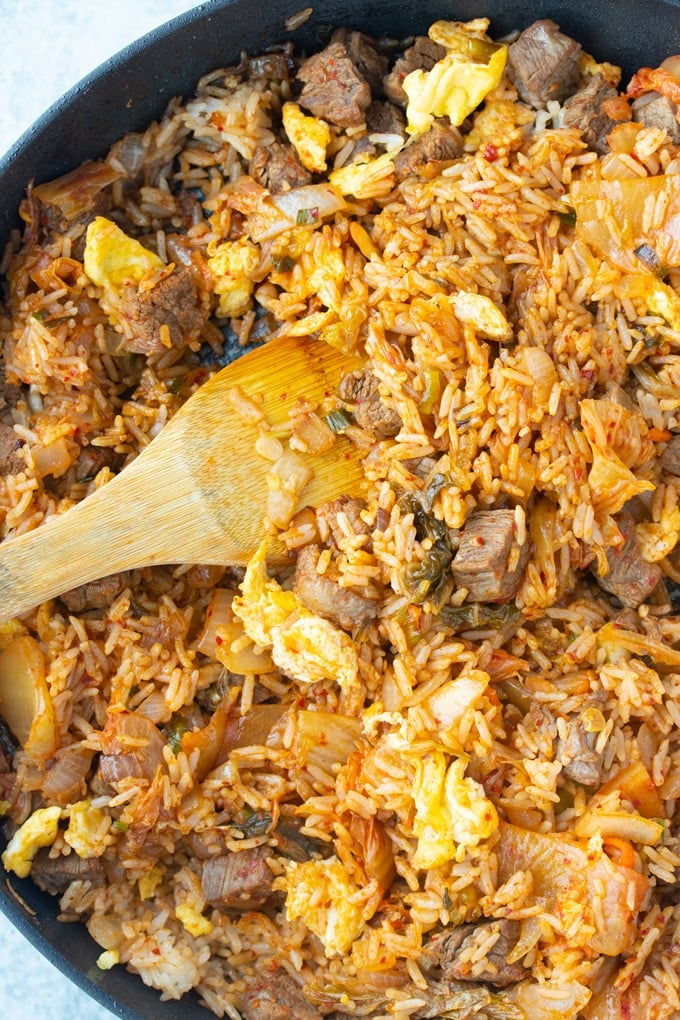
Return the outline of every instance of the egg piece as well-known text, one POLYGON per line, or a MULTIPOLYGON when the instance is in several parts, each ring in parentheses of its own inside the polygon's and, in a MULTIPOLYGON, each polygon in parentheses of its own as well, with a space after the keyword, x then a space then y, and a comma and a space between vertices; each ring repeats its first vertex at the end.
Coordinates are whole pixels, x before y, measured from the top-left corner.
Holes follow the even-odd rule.
POLYGON ((507 47, 493 42, 484 35, 489 22, 485 19, 477 19, 468 23, 439 21, 430 27, 429 36, 447 49, 448 53, 429 70, 417 69, 406 76, 402 84, 408 98, 407 113, 408 131, 413 134, 421 133, 429 128, 434 118, 447 116, 455 127, 462 124, 465 119, 501 81, 507 58, 507 47))
POLYGON ((39 849, 52 845, 56 839, 59 821, 61 817, 61 808, 57 806, 38 809, 19 827, 10 840, 2 856, 2 861, 6 869, 23 878, 29 875, 32 862, 39 849))
POLYGON ((421 759, 416 760, 413 793, 415 812, 413 831, 418 840, 413 859, 414 867, 424 869, 439 867, 454 859, 462 859, 466 847, 474 847, 483 839, 488 837, 498 827, 498 818, 495 807, 486 797, 480 784, 464 776, 466 761, 462 758, 455 760, 447 767, 445 754, 441 751, 435 749, 421 759))
POLYGON ((329 181, 333 187, 343 195, 352 195, 359 199, 377 198, 389 193, 395 184, 393 158, 395 151, 390 150, 375 158, 362 162, 357 161, 332 171, 329 175, 329 181))
POLYGON ((98 215, 88 226, 84 256, 84 269, 87 276, 97 285, 106 290, 119 294, 126 286, 142 284, 146 280, 155 280, 158 274, 168 269, 158 255, 146 248, 137 240, 128 236, 117 224, 98 215))
POLYGON ((314 683, 327 679, 334 679, 342 689, 349 689, 356 681, 358 673, 358 659, 356 649, 350 637, 326 620, 313 614, 307 614, 296 617, 273 630, 272 659, 281 671, 301 682, 314 683))
POLYGON ((64 834, 64 839, 81 859, 85 859, 102 856, 107 846, 106 836, 111 824, 111 817, 101 809, 93 807, 89 799, 74 803, 71 807, 69 824, 64 834))
POLYGON ((640 553, 643 559, 650 563, 662 561, 675 548, 680 537, 680 509, 676 506, 663 509, 659 521, 642 521, 634 527, 640 546, 640 553))
POLYGON ((237 317, 242 315, 248 310, 254 285, 252 275, 260 260, 260 252, 256 245, 244 237, 232 242, 225 242, 221 244, 208 246, 208 266, 213 278, 213 291, 218 297, 217 316, 224 318, 237 317))
POLYGON ((351 900, 360 891, 338 858, 333 857, 322 861, 313 860, 302 863, 291 863, 279 886, 286 892, 286 911, 289 920, 300 919, 322 942, 326 957, 345 954, 360 934, 364 924, 361 907, 351 900))
POLYGON ((512 329, 504 315, 492 300, 486 296, 472 292, 461 291, 453 296, 452 301, 453 308, 456 316, 461 323, 471 326, 475 331, 489 338, 501 341, 512 339, 512 329))
POLYGON ((244 578, 240 586, 241 594, 234 597, 232 604, 232 611, 243 621, 245 632, 255 644, 265 647, 271 647, 273 639, 272 630, 286 621, 291 614, 302 607, 294 593, 284 591, 276 581, 268 577, 266 565, 267 543, 265 540, 260 546, 247 565, 244 578))
POLYGON ((175 909, 175 915, 188 933, 195 937, 211 934, 213 927, 212 922, 198 911, 186 903, 178 905, 175 909))
POLYGON ((302 164, 308 170, 315 173, 322 173, 327 169, 326 152, 331 140, 331 133, 328 124, 324 121, 311 116, 307 116, 296 103, 288 101, 282 105, 282 120, 284 129, 302 164))
POLYGON ((293 592, 283 590, 277 581, 268 577, 266 566, 266 540, 249 561, 241 587, 241 594, 232 600, 232 610, 243 622, 245 632, 259 647, 270 648, 274 664, 287 675, 303 683, 312 683, 326 679, 337 681, 343 689, 355 683, 358 675, 358 659, 355 647, 350 637, 331 623, 308 610, 293 592))

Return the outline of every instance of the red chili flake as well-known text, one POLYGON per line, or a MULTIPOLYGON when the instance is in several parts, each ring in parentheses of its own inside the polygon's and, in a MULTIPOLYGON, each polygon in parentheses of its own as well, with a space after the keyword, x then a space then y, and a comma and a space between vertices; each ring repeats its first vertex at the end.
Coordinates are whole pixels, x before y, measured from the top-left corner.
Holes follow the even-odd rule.
POLYGON ((476 197, 473 202, 473 207, 476 211, 480 208, 482 201, 481 197, 476 197))
POLYGON ((161 952, 159 948, 156 947, 152 949, 152 951, 153 955, 160 956, 161 956, 161 952))
POLYGON ((495 145, 491 142, 486 144, 483 153, 483 157, 486 161, 491 163, 495 162, 498 158, 498 151, 495 145))
POLYGON ((285 393, 280 393, 279 398, 281 400, 286 400, 288 395, 287 392, 283 392, 285 393))
POLYGON ((220 645, 223 643, 223 639, 220 635, 216 635, 215 637, 215 641, 216 645, 220 645))
POLYGON ((479 547, 481 547, 485 545, 485 541, 482 536, 476 536, 474 540, 474 544, 475 544, 479 547))

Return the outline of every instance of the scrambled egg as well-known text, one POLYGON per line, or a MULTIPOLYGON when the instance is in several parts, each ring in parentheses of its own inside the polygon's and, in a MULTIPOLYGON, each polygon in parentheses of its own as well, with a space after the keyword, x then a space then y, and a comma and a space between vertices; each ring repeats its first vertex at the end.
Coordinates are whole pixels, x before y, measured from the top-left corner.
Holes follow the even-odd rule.
POLYGON ((138 887, 140 898, 143 900, 150 899, 154 894, 157 888, 162 881, 164 876, 164 870, 162 866, 157 864, 138 879, 138 887))
POLYGON ((294 592, 284 591, 278 583, 266 574, 266 541, 260 547, 249 563, 241 587, 242 595, 234 597, 231 610, 243 621, 246 634, 259 646, 271 649, 272 660, 282 672, 301 682, 310 683, 325 679, 336 680, 341 687, 348 687, 356 682, 358 671, 358 659, 356 649, 350 636, 329 622, 306 609, 294 592))
POLYGON ((185 903, 178 905, 175 909, 175 915, 188 933, 195 937, 211 934, 213 927, 212 922, 198 911, 185 903))
POLYGON ((327 169, 326 152, 331 140, 331 133, 328 124, 324 121, 311 116, 305 115, 297 104, 289 101, 283 104, 282 111, 283 127, 303 166, 311 172, 320 173, 327 169))
POLYGON ((388 151, 377 157, 364 162, 354 162, 332 171, 329 175, 329 181, 332 186, 343 195, 352 195, 359 199, 365 199, 379 196, 388 192, 394 186, 394 151, 388 151))
POLYGON ((512 329, 504 315, 492 300, 486 296, 472 292, 460 291, 452 297, 453 309, 458 320, 465 325, 470 326, 486 337, 497 340, 508 340, 512 338, 512 329))
POLYGON ((96 964, 100 970, 107 971, 111 969, 120 962, 120 955, 119 951, 114 949, 103 952, 97 959, 96 964))
POLYGON ((74 803, 70 809, 70 818, 69 825, 64 835, 64 839, 73 849, 79 857, 85 859, 101 856, 106 848, 105 836, 111 823, 110 817, 101 809, 93 808, 89 799, 74 803))
POLYGON ((256 245, 244 237, 232 242, 227 242, 217 245, 212 244, 208 246, 208 265, 213 277, 213 291, 219 298, 216 314, 222 318, 238 317, 247 311, 254 286, 252 275, 260 260, 260 252, 256 245))
POLYGON ((428 34, 433 40, 446 48, 448 52, 430 71, 416 69, 406 76, 402 86, 408 97, 407 116, 409 133, 422 133, 428 129, 434 118, 448 116, 454 126, 460 125, 465 119, 501 81, 507 57, 507 47, 493 43, 485 35, 489 23, 487 19, 476 19, 468 23, 439 21, 432 25, 428 34))
POLYGON ((87 275, 95 284, 107 291, 118 293, 126 286, 132 284, 139 285, 146 281, 155 281, 161 273, 165 272, 169 269, 157 255, 129 236, 115 223, 99 215, 88 225, 84 258, 84 268, 87 275))
POLYGON ((428 869, 441 866, 453 858, 462 856, 459 851, 466 847, 473 847, 493 833, 498 826, 498 816, 494 806, 485 795, 480 783, 464 776, 466 763, 463 758, 457 759, 447 767, 444 752, 434 751, 424 758, 417 760, 413 794, 416 811, 413 830, 419 841, 412 862, 415 868, 428 869))
POLYGON ((650 522, 644 521, 636 525, 635 530, 640 546, 641 556, 648 562, 658 562, 666 557, 675 547, 680 537, 680 508, 673 506, 662 511, 661 518, 658 522, 650 522))
POLYGON ((289 920, 300 918, 309 929, 321 939, 327 957, 346 953, 361 932, 364 922, 361 908, 350 900, 360 891, 336 857, 321 861, 313 860, 302 863, 291 863, 280 885, 287 894, 286 903, 287 916, 289 920))
POLYGON ((61 808, 54 806, 36 810, 18 829, 9 842, 6 849, 2 855, 2 861, 6 869, 13 872, 22 878, 29 876, 32 861, 40 848, 51 846, 55 841, 58 831, 58 826, 61 815, 61 808))

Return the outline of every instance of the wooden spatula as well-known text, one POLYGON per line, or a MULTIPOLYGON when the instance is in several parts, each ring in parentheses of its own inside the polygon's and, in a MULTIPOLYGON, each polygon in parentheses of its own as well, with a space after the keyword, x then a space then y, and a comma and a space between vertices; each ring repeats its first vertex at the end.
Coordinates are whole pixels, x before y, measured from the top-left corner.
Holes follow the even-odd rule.
MULTIPOLYGON (((0 543, 0 619, 7 620, 72 587, 128 568, 179 563, 245 564, 264 537, 263 520, 268 490, 265 478, 273 465, 255 453, 258 426, 245 424, 225 394, 237 384, 249 396, 261 395, 266 419, 273 425, 287 421, 287 411, 302 397, 314 404, 334 392, 341 377, 355 365, 354 361, 322 342, 304 338, 280 338, 229 364, 194 394, 134 462, 103 487, 66 512, 50 519, 36 530, 0 543)), ((305 457, 315 475, 300 495, 300 505, 314 505, 345 493, 358 492, 361 476, 361 451, 341 436, 328 453, 305 457)))

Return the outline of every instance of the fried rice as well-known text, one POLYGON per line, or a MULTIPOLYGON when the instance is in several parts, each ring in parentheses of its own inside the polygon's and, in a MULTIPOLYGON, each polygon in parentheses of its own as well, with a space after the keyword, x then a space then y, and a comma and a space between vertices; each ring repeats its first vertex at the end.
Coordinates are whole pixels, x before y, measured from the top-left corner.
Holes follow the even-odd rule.
MULTIPOLYGON (((411 47, 340 32, 325 52, 326 63, 354 59, 355 94, 318 113, 318 67, 286 45, 203 77, 193 97, 173 100, 162 119, 61 180, 29 186, 21 211, 25 227, 4 254, 1 518, 3 540, 31 531, 101 488, 139 454, 202 383, 243 351, 281 336, 313 336, 363 360, 324 404, 296 406, 285 429, 260 420, 258 448, 281 483, 300 458, 313 468, 315 451, 348 441, 364 452, 362 488, 321 507, 306 507, 303 487, 287 512, 272 500, 261 547, 244 571, 228 564, 146 567, 85 585, 0 625, 0 805, 7 842, 4 867, 59 896, 63 921, 84 923, 101 949, 99 967, 125 966, 169 1000, 191 992, 218 1017, 527 1018, 678 1017, 680 722, 679 588, 680 252, 676 236, 680 151, 674 132, 638 116, 639 97, 660 96, 677 111, 680 83, 671 70, 644 69, 624 88, 618 71, 560 40, 576 76, 567 94, 528 95, 519 64, 522 37, 494 43, 481 22, 433 25, 431 62, 382 84, 411 47), (572 98, 597 82, 609 88, 605 144, 571 120, 572 98), (370 127, 369 104, 393 105, 389 127, 370 127), (284 565, 266 564, 273 536, 287 549, 284 565), (417 143, 438 129, 440 147, 414 154, 417 143)), ((253 396, 241 392, 236 403, 247 416, 253 396)))

